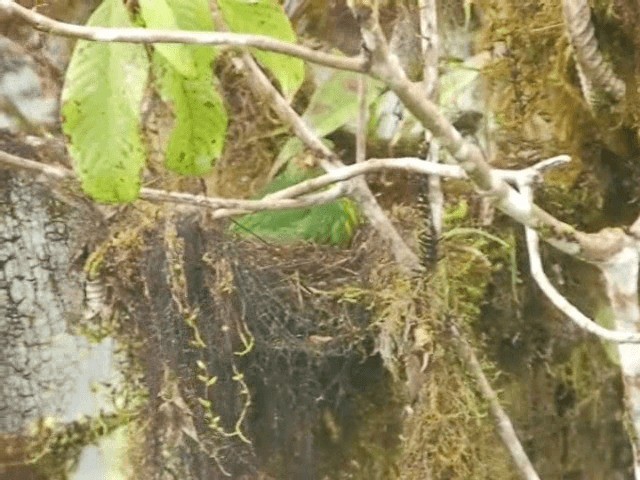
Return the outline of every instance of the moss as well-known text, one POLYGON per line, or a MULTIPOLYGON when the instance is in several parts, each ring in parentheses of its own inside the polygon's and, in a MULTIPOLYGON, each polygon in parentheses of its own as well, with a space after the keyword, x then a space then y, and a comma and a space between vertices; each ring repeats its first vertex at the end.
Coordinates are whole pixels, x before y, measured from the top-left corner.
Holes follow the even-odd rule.
POLYGON ((498 120, 499 130, 497 141, 499 147, 498 164, 521 167, 527 164, 532 152, 537 159, 563 152, 569 153, 574 159, 570 175, 557 175, 552 188, 543 187, 546 204, 551 212, 590 229, 631 221, 636 216, 640 167, 628 159, 637 157, 640 151, 638 134, 640 102, 637 86, 637 74, 640 63, 639 55, 630 55, 631 45, 640 44, 636 19, 637 5, 625 0, 614 2, 594 1, 592 16, 601 51, 616 73, 627 84, 627 95, 619 105, 602 102, 589 106, 582 96, 572 51, 565 34, 560 2, 547 1, 507 1, 483 0, 480 5, 485 16, 483 33, 479 41, 480 48, 491 48, 497 43, 505 45, 507 54, 485 69, 490 89, 497 93, 490 101, 490 107, 498 120))
MULTIPOLYGON (((507 281, 504 286, 504 302, 513 302, 518 280, 515 264, 514 238, 501 238, 474 226, 469 209, 464 201, 449 207, 445 216, 446 232, 439 243, 440 258, 435 269, 425 277, 410 278, 384 265, 372 272, 372 306, 376 314, 380 355, 398 383, 399 392, 404 391, 405 413, 398 467, 402 478, 437 478, 466 479, 517 478, 488 416, 485 402, 477 396, 473 378, 467 375, 464 365, 456 361, 457 351, 449 339, 448 321, 455 317, 468 336, 473 337, 471 326, 478 320, 496 272, 502 271, 507 281), (422 372, 417 374, 410 369, 416 360, 422 372)), ((492 377, 496 371, 489 361, 484 366, 492 377)), ((476 342, 476 347, 482 348, 482 342, 476 342)))
POLYGON ((77 466, 81 452, 88 445, 94 444, 101 438, 108 435, 125 424, 129 418, 127 413, 123 412, 109 414, 102 413, 92 417, 84 417, 76 421, 65 423, 51 417, 44 417, 33 427, 29 440, 27 463, 33 465, 35 470, 45 473, 51 480, 66 480, 70 472, 74 471, 77 466))

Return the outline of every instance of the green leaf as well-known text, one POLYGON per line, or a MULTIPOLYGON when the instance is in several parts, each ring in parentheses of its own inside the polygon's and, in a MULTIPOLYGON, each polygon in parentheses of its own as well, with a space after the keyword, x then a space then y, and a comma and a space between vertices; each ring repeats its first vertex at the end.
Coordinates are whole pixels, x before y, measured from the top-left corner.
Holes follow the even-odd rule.
MULTIPOLYGON (((226 23, 233 32, 266 35, 284 41, 292 43, 296 43, 296 36, 289 20, 284 11, 283 7, 275 0, 218 0, 218 4, 226 23)), ((286 98, 291 99, 300 87, 304 79, 304 64, 302 60, 285 55, 255 49, 251 51, 257 59, 278 81, 286 98)))
MULTIPOLYGON (((222 99, 215 89, 213 82, 212 65, 215 55, 215 50, 209 47, 184 45, 183 54, 193 60, 194 74, 189 76, 184 74, 160 49, 153 57, 153 69, 156 87, 160 96, 171 107, 174 117, 174 127, 169 137, 165 154, 165 165, 175 172, 186 175, 201 175, 209 171, 213 163, 222 153, 228 120, 222 99)), ((164 0, 174 15, 177 27, 186 30, 213 31, 213 26, 207 0, 164 0)))
MULTIPOLYGON (((167 0, 139 0, 142 17, 145 23, 146 27, 154 29, 164 29, 177 30, 184 29, 179 24, 174 11, 167 0)), ((196 74, 196 68, 192 53, 188 45, 178 44, 158 43, 154 45, 154 49, 162 55, 171 65, 176 70, 182 75, 186 77, 194 77, 196 74)), ((186 4, 192 4, 194 0, 182 0, 186 4)))
MULTIPOLYGON (((140 107, 148 77, 148 58, 143 45, 78 41, 67 71, 62 96, 63 131, 68 137, 70 153, 85 192, 96 200, 104 202, 128 202, 137 198, 140 186, 140 174, 145 162, 145 152, 140 136, 140 107)), ((121 0, 105 0, 93 14, 87 23, 88 26, 131 27, 132 23, 121 0)))
MULTIPOLYGON (((169 104, 172 109, 175 121, 173 129, 169 137, 165 154, 165 166, 182 175, 203 175, 211 169, 213 161, 220 157, 223 149, 228 120, 222 99, 213 86, 213 78, 209 67, 200 70, 196 78, 188 79, 175 70, 161 55, 153 55, 153 69, 159 94, 163 100, 169 104)), ((201 64, 198 60, 195 65, 201 64)))
MULTIPOLYGON (((213 31, 213 24, 207 0, 140 0, 141 13, 147 27, 157 29, 162 29, 196 31, 213 31)), ((197 76, 202 66, 210 68, 215 54, 215 48, 208 46, 197 46, 177 44, 156 43, 154 47, 171 65, 175 70, 185 77, 190 78, 197 76), (200 61, 200 65, 195 64, 200 61)))
MULTIPOLYGON (((309 208, 275 211, 258 212, 244 216, 237 221, 238 225, 234 225, 231 229, 240 235, 249 236, 257 236, 263 239, 279 243, 291 243, 299 241, 307 241, 317 243, 344 246, 350 242, 360 221, 357 210, 353 202, 347 199, 341 199, 331 203, 309 208)), ((302 169, 290 164, 286 170, 264 189, 263 195, 277 191, 315 176, 320 172, 302 169)))
MULTIPOLYGON (((306 122, 318 136, 323 137, 335 131, 357 116, 358 110, 358 73, 339 71, 332 74, 327 81, 317 88, 310 100, 309 105, 303 115, 306 122)), ((367 101, 370 105, 380 94, 382 90, 382 82, 367 77, 367 101)))
MULTIPOLYGON (((357 92, 358 74, 353 72, 343 72, 339 71, 334 73, 321 85, 317 88, 310 100, 309 104, 302 117, 305 121, 320 138, 328 135, 357 117, 358 109, 358 97, 357 92)), ((283 162, 292 158, 302 151, 304 147, 298 138, 294 137, 286 142, 279 154, 278 161, 283 162)), ((373 103, 382 91, 382 82, 367 77, 367 100, 369 105, 373 103)))
MULTIPOLYGON (((279 153, 276 161, 278 164, 283 166, 288 164, 288 162, 297 157, 305 150, 305 144, 297 137, 292 137, 286 141, 279 153)), ((334 149, 334 143, 330 140, 325 138, 321 138, 322 143, 330 149, 334 149)))
POLYGON ((445 74, 440 77, 439 84, 439 103, 446 115, 450 117, 461 110, 461 99, 465 94, 468 95, 472 84, 479 78, 480 74, 479 70, 463 65, 451 66, 445 74))

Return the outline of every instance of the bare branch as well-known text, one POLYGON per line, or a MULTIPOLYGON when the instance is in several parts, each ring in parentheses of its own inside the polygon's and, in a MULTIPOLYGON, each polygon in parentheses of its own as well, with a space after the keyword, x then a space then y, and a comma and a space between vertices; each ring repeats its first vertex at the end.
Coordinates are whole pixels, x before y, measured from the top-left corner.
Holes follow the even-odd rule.
MULTIPOLYGON (((325 191, 298 198, 287 197, 285 191, 279 191, 275 197, 269 196, 259 200, 231 199, 198 195, 147 188, 141 188, 139 199, 155 202, 167 202, 211 209, 215 210, 214 218, 258 211, 303 208, 329 203, 347 195, 347 186, 342 184, 325 191), (224 209, 225 213, 219 213, 224 209)), ((70 170, 60 167, 56 167, 13 155, 0 151, 0 163, 10 167, 39 173, 50 179, 58 180, 75 179, 74 173, 70 170)), ((307 188, 305 193, 319 188, 307 188)), ((291 191, 296 194, 296 189, 291 191)))
POLYGON ((439 46, 439 38, 437 26, 437 6, 435 0, 418 0, 418 7, 420 11, 420 31, 421 47, 424 64, 423 67, 423 81, 425 92, 428 98, 435 99, 437 94, 438 80, 439 46))
POLYGON ((57 167, 32 160, 13 155, 3 151, 0 151, 0 164, 16 169, 25 170, 39 173, 51 179, 63 180, 76 178, 75 177, 74 173, 70 170, 61 167, 57 167))
POLYGON ((484 373, 480 364, 468 342, 463 338, 455 325, 451 325, 450 329, 458 347, 458 350, 467 367, 475 379, 477 387, 484 399, 488 402, 490 411, 494 419, 495 426, 502 441, 512 458, 522 478, 526 480, 541 480, 539 477, 520 442, 510 419, 500 404, 496 393, 491 386, 484 373))
POLYGON ((366 160, 366 142, 367 138, 368 116, 367 87, 366 77, 363 75, 358 75, 358 112, 356 138, 356 149, 355 160, 357 164, 366 160))
POLYGON ((299 58, 314 63, 337 69, 361 72, 365 72, 367 67, 367 60, 361 57, 353 58, 330 54, 298 45, 277 40, 271 37, 258 35, 238 34, 227 32, 202 32, 171 30, 156 30, 141 28, 118 28, 92 27, 65 23, 54 20, 22 6, 12 0, 0 0, 0 15, 20 18, 37 29, 47 33, 74 38, 103 42, 120 42, 149 44, 154 43, 174 43, 215 46, 220 45, 226 45, 238 47, 251 47, 284 54, 299 58))
MULTIPOLYGON (((438 90, 439 39, 437 25, 437 6, 435 0, 418 0, 418 7, 420 11, 420 27, 421 47, 423 59, 423 80, 425 95, 433 101, 437 102, 438 90)), ((440 177, 432 175, 428 177, 428 195, 433 231, 437 238, 441 236, 444 208, 444 196, 441 184, 440 177)), ((429 130, 425 129, 425 142, 429 144, 428 161, 439 162, 439 145, 429 130)))
MULTIPOLYGON (((260 200, 229 199, 216 197, 209 197, 177 192, 170 192, 147 188, 142 188, 140 192, 140 198, 148 201, 177 203, 213 209, 217 212, 221 209, 234 209, 234 215, 260 211, 285 210, 299 208, 305 208, 329 203, 347 195, 347 190, 344 185, 338 185, 329 190, 296 198, 271 199, 266 197, 260 200)), ((218 215, 214 213, 214 218, 219 218, 223 216, 230 216, 229 212, 225 215, 218 215)))
MULTIPOLYGON (((427 162, 419 158, 407 157, 405 158, 371 159, 361 163, 335 168, 323 175, 307 180, 264 197, 263 200, 274 200, 295 198, 327 187, 335 183, 342 182, 364 174, 379 172, 385 170, 401 170, 422 174, 461 179, 468 178, 460 166, 427 162)), ((37 172, 54 179, 76 178, 71 170, 49 165, 13 155, 0 151, 0 163, 10 167, 37 172)), ((177 203, 186 203, 211 208, 240 208, 254 211, 253 205, 260 205, 261 201, 251 200, 230 199, 184 194, 178 194, 174 198, 177 203), (207 201, 194 200, 184 197, 187 201, 180 201, 180 195, 187 195, 198 198, 207 199, 207 201)), ((496 177, 515 184, 525 178, 529 181, 537 181, 540 172, 569 161, 568 155, 560 155, 545 160, 523 170, 514 171, 508 170, 495 170, 496 177)), ((140 192, 156 192, 160 201, 173 201, 168 197, 176 193, 144 188, 140 192)))
MULTIPOLYGON (((360 163, 336 168, 325 174, 302 182, 266 196, 263 200, 271 200, 297 197, 326 187, 332 184, 345 181, 361 175, 388 170, 399 170, 441 177, 462 179, 469 178, 460 166, 429 162, 419 158, 406 157, 404 158, 370 159, 360 163)), ((502 180, 515 184, 525 178, 530 182, 538 182, 542 172, 570 161, 570 157, 566 155, 560 155, 542 161, 528 168, 516 171, 495 169, 494 174, 502 180)), ((214 218, 245 212, 221 212, 214 213, 214 218)))
MULTIPOLYGON (((640 333, 631 332, 613 331, 600 326, 587 317, 573 305, 561 294, 555 288, 551 283, 545 273, 542 264, 539 248, 538 235, 532 228, 525 227, 526 238, 531 274, 534 279, 542 291, 553 304, 557 308, 569 318, 578 327, 606 340, 618 343, 640 343, 640 333)), ((519 182, 519 189, 524 196, 532 201, 533 197, 532 189, 528 181, 524 180, 519 182)))

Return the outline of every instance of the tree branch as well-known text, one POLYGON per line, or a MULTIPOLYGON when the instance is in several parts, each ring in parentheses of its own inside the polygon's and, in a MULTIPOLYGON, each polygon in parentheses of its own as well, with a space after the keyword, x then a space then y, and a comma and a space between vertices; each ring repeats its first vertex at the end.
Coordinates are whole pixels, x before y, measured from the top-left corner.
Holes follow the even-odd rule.
MULTIPOLYGON (((539 249, 538 235, 532 228, 525 227, 527 249, 528 251, 531 275, 542 291, 553 304, 557 308, 569 318, 576 326, 597 336, 605 340, 620 343, 640 343, 640 334, 633 332, 613 331, 600 326, 582 313, 561 294, 554 287, 544 272, 539 249)), ((532 199, 533 194, 531 186, 528 182, 522 181, 519 186, 521 193, 526 197, 532 199)))
MULTIPOLYGON (((431 100, 437 102, 438 92, 439 38, 437 26, 437 6, 435 0, 418 0, 418 7, 420 11, 420 28, 421 46, 423 61, 423 82, 425 94, 431 100)), ((434 233, 437 239, 441 236, 444 211, 444 196, 439 176, 430 175, 428 179, 428 198, 430 205, 430 212, 434 233)), ((439 145, 429 130, 425 129, 424 136, 425 141, 429 146, 427 160, 434 162, 439 162, 439 145)))
POLYGON ((177 192, 172 192, 147 188, 142 188, 140 192, 140 198, 149 201, 178 203, 200 207, 206 207, 214 210, 214 218, 220 218, 224 216, 228 216, 260 211, 282 210, 311 207, 329 203, 347 195, 346 185, 338 185, 329 190, 308 195, 297 198, 290 198, 274 199, 266 197, 260 200, 228 199, 216 197, 208 197, 177 192), (221 209, 232 209, 235 211, 220 215, 221 209))
MULTIPOLYGON (((230 199, 217 197, 210 197, 179 192, 172 192, 149 188, 141 187, 139 199, 155 202, 168 202, 204 208, 213 209, 215 218, 258 211, 303 208, 329 203, 347 195, 346 185, 342 184, 334 187, 329 190, 301 197, 300 195, 320 188, 314 188, 313 182, 301 192, 302 189, 291 190, 289 194, 285 190, 279 191, 275 197, 268 196, 260 200, 230 199), (292 196, 291 193, 298 193, 292 196)), ((32 160, 16 156, 0 151, 0 163, 15 169, 26 170, 39 173, 49 179, 58 180, 75 180, 76 178, 72 171, 64 168, 45 164, 32 160)))
POLYGON ((296 57, 314 63, 337 69, 359 72, 365 72, 367 68, 367 60, 362 57, 346 57, 318 51, 299 45, 280 41, 270 37, 259 35, 239 34, 227 32, 202 32, 171 30, 156 30, 141 28, 113 28, 81 26, 57 21, 22 6, 12 0, 0 0, 0 13, 9 16, 20 18, 35 28, 44 32, 68 37, 101 42, 119 42, 148 44, 153 43, 174 43, 215 46, 220 45, 228 45, 238 47, 252 47, 296 57))
POLYGON ((484 373, 480 364, 468 342, 463 338, 455 325, 451 325, 450 329, 458 348, 458 350, 468 369, 475 379, 477 387, 484 399, 488 402, 490 412, 494 419, 495 426, 502 441, 512 458, 522 478, 526 480, 541 480, 539 477, 520 442, 510 419, 500 404, 496 393, 491 386, 484 373))
MULTIPOLYGON (((327 173, 273 193, 266 196, 261 200, 228 199, 146 188, 141 189, 140 198, 146 200, 178 203, 213 209, 226 208, 242 209, 242 213, 269 209, 300 208, 291 202, 273 203, 277 200, 293 199, 361 175, 388 170, 398 170, 450 178, 464 179, 468 177, 459 166, 427 162, 419 158, 406 157, 406 158, 372 159, 356 164, 335 168, 327 173)), ((0 164, 17 169, 37 172, 51 179, 76 179, 75 175, 71 170, 42 163, 0 151, 0 164)), ((506 181, 514 183, 525 176, 535 181, 543 171, 571 160, 567 155, 561 155, 543 161, 526 169, 517 171, 505 170, 495 170, 496 176, 506 181)), ((342 191, 342 196, 347 194, 346 189, 342 191)))
POLYGON ((358 75, 358 84, 357 88, 358 102, 358 110, 356 136, 356 145, 355 162, 358 163, 364 162, 366 158, 366 146, 368 123, 368 112, 369 106, 367 96, 367 84, 365 75, 358 75))

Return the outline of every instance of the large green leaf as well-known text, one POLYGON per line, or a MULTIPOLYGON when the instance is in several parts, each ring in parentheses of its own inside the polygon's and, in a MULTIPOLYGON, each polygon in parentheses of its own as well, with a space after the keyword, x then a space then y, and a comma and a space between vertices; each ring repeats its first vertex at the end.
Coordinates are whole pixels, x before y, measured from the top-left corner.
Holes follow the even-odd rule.
MULTIPOLYGON (((147 27, 154 28, 172 29, 194 31, 214 31, 213 22, 209 8, 208 0, 141 0, 142 16, 147 27)), ((182 47, 181 53, 191 57, 193 52, 199 50, 208 51, 213 57, 214 47, 208 46, 177 45, 182 47)), ((168 59, 175 69, 182 71, 175 65, 180 62, 173 63, 172 59, 168 59)), ((161 44, 154 44, 154 48, 158 49, 161 44)))
MULTIPOLYGON (((307 241, 317 243, 344 246, 349 243, 359 222, 359 216, 353 202, 347 199, 341 199, 331 203, 314 207, 279 211, 265 211, 247 215, 239 219, 232 230, 242 235, 254 235, 263 239, 279 243, 290 243, 300 241, 307 241)), ((317 175, 319 171, 302 169, 290 164, 287 169, 265 188, 263 195, 277 191, 317 175)))
MULTIPOLYGON (((275 0, 218 0, 218 4, 226 23, 233 32, 266 35, 288 42, 295 43, 296 37, 290 22, 284 11, 283 7, 275 0)), ((253 50, 255 56, 264 67, 268 69, 279 82, 285 96, 290 100, 304 81, 304 64, 302 60, 288 56, 265 51, 253 50)))
POLYGON ((468 96, 472 90, 470 86, 480 78, 480 74, 479 70, 462 65, 451 65, 446 72, 440 77, 439 84, 439 102, 445 114, 450 117, 454 117, 463 107, 461 100, 465 95, 468 96))
MULTIPOLYGON (((131 44, 78 41, 67 71, 62 96, 63 131, 68 136, 70 152, 85 192, 96 200, 106 202, 126 202, 136 199, 140 186, 140 174, 145 162, 145 154, 140 135, 140 105, 143 97, 148 75, 148 59, 144 46, 131 44)), ((91 26, 124 27, 132 26, 127 12, 121 0, 105 0, 92 15, 87 24, 91 26)))
MULTIPOLYGON (((357 92, 358 78, 359 73, 338 71, 331 74, 329 78, 317 88, 310 100, 309 104, 302 117, 305 121, 319 137, 323 137, 333 132, 355 118, 358 112, 359 104, 357 92)), ((301 152, 304 148, 301 142, 298 138, 293 137, 286 142, 279 154, 278 161, 283 163, 301 152)), ((382 82, 367 77, 367 101, 370 106, 382 91, 382 82)))
MULTIPOLYGON (((223 148, 228 120, 222 99, 213 86, 212 65, 216 51, 210 47, 184 45, 181 54, 186 58, 192 59, 193 71, 189 76, 157 46, 153 59, 153 68, 155 83, 161 98, 170 105, 175 119, 174 127, 169 137, 165 154, 165 166, 178 173, 188 175, 200 175, 209 171, 213 161, 220 156, 223 148)), ((161 0, 166 4, 173 16, 176 27, 185 30, 194 30, 207 31, 214 30, 207 0, 161 0)))
MULTIPOLYGON (((335 131, 357 116, 359 100, 357 92, 358 88, 358 74, 353 72, 336 71, 313 93, 308 106, 303 115, 306 122, 318 136, 325 136, 335 131)), ((383 86, 381 82, 367 77, 367 102, 369 106, 382 92, 383 86)))
MULTIPOLYGON (((154 29, 169 29, 176 30, 185 29, 179 24, 176 12, 172 8, 168 0, 139 0, 142 17, 145 23, 146 27, 154 29)), ((159 43, 154 45, 154 49, 162 55, 171 65, 176 70, 182 75, 186 77, 194 77, 196 74, 196 68, 193 57, 188 45, 176 44, 159 43)), ((194 0, 182 0, 182 3, 188 5, 195 4, 194 0)))
POLYGON ((215 89, 210 68, 200 72, 196 78, 186 78, 178 72, 161 56, 156 54, 153 58, 153 69, 157 87, 162 99, 171 106, 175 120, 174 127, 169 137, 165 154, 165 165, 175 172, 186 175, 199 175, 209 172, 213 161, 222 154, 228 120, 222 99, 215 89))

